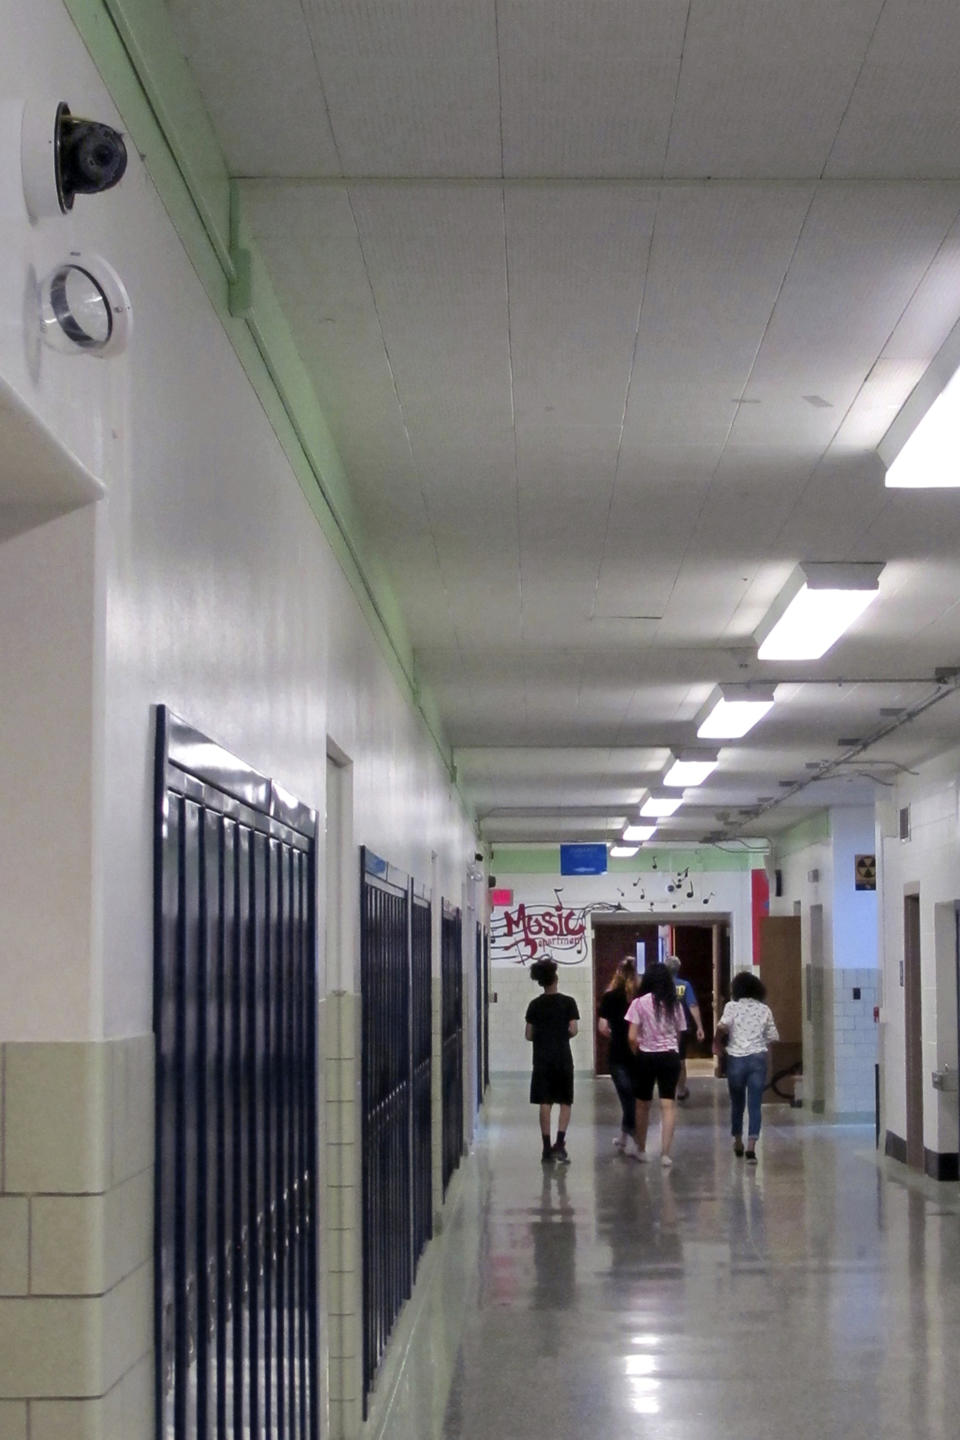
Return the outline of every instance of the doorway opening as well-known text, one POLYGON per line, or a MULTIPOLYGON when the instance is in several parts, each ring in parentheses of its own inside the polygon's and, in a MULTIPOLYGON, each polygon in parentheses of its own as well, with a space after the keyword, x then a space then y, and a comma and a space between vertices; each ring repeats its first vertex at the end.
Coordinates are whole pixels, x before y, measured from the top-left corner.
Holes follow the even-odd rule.
MULTIPOLYGON (((639 969, 672 952, 681 960, 680 974, 692 984, 702 1017, 705 1039, 700 1043, 691 1032, 687 1056, 693 1061, 707 1061, 711 1073, 713 1068, 711 1042, 715 1023, 729 994, 730 972, 730 918, 722 915, 708 923, 689 923, 661 920, 656 915, 593 919, 593 991, 597 1004, 610 983, 618 964, 625 955, 635 957, 639 969)), ((594 1027, 594 1070, 597 1075, 609 1075, 608 1042, 594 1027)))
POLYGON ((904 933, 904 961, 903 970, 905 1029, 906 1148, 908 1166, 920 1170, 924 1168, 923 1122, 923 1071, 920 952, 920 898, 918 894, 904 895, 903 929, 904 933))

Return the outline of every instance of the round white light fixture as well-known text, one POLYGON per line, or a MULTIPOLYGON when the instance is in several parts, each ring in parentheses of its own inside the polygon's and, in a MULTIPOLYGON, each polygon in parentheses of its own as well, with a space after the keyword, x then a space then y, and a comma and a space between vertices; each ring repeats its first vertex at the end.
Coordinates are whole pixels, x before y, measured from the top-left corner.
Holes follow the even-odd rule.
POLYGON ((132 323, 132 307, 123 283, 110 265, 100 257, 87 257, 77 254, 60 263, 40 282, 38 298, 40 331, 44 344, 62 354, 83 353, 103 357, 121 353, 128 344, 132 323))

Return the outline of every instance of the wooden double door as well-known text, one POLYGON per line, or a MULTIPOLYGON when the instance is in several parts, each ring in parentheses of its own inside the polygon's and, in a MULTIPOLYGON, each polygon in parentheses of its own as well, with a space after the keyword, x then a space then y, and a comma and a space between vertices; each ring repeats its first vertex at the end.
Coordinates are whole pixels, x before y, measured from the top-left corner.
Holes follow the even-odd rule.
MULTIPOLYGON (((691 982, 697 997, 705 1032, 705 1041, 698 1042, 692 1033, 687 1054, 693 1058, 710 1056, 714 1022, 715 997, 719 994, 721 1004, 724 997, 724 975, 729 979, 729 953, 725 926, 681 924, 673 926, 673 948, 681 962, 681 974, 691 982)), ((593 927, 593 965, 595 1005, 599 1006, 600 999, 609 984, 620 961, 626 955, 635 956, 641 952, 647 965, 658 958, 662 923, 638 920, 596 921, 593 927), (638 953, 638 944, 645 948, 638 953)), ((602 1075, 609 1074, 608 1041, 598 1033, 594 1021, 595 1073, 602 1075)))

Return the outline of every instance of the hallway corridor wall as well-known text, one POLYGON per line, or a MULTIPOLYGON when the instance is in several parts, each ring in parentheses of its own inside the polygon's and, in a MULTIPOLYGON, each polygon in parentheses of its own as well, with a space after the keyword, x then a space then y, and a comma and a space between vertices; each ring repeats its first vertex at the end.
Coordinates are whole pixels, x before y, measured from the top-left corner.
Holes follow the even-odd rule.
POLYGON ((875 1117, 875 1069, 878 1053, 878 1029, 873 1012, 880 1002, 879 911, 877 890, 858 889, 857 856, 866 862, 875 852, 874 807, 862 806, 835 807, 781 834, 773 847, 769 866, 780 872, 782 896, 771 900, 771 913, 800 916, 802 960, 804 971, 804 1105, 837 1119, 869 1120, 875 1117))
POLYGON ((904 959, 904 898, 912 894, 919 896, 923 1136, 924 1169, 934 1178, 958 1179, 958 1094, 955 1088, 958 1063, 957 908, 960 903, 960 750, 954 750, 917 768, 919 773, 901 777, 878 808, 877 839, 882 911, 882 1123, 881 1146, 898 1159, 905 1160, 907 1136, 904 959), (948 1072, 948 1089, 935 1089, 933 1075, 948 1072), (901 811, 906 809, 907 839, 900 839, 901 811))
MULTIPOLYGON (((106 499, 1 541, 3 690, 18 702, 5 708, 0 795, 4 812, 0 1048, 0 1435, 50 1440, 66 1435, 152 1437, 151 1194, 153 1157, 152 910, 153 706, 162 702, 323 815, 328 738, 352 766, 350 833, 459 905, 476 842, 461 799, 371 612, 322 530, 132 141, 127 174, 105 197, 79 197, 72 215, 30 222, 9 174, 0 200, 1 304, 0 373, 61 446, 107 484, 106 499), (31 282, 73 251, 106 256, 125 281, 135 314, 129 351, 111 360, 30 350, 19 322, 31 282)), ((63 96, 73 111, 124 126, 60 0, 0 0, 0 94, 63 96)), ((356 1171, 356 1149, 341 1135, 344 1174, 356 1171)), ((355 1012, 357 993, 337 1002, 355 1012)))

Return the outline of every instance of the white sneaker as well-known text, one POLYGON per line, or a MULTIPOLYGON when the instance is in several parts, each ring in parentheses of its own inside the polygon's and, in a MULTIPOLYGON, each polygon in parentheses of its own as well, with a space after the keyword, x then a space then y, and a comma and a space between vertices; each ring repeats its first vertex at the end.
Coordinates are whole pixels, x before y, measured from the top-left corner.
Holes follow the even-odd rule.
POLYGON ((634 1158, 641 1163, 646 1163, 648 1160, 648 1155, 646 1151, 637 1148, 634 1158))
POLYGON ((673 1164, 672 1158, 666 1154, 662 1154, 660 1162, 663 1168, 670 1168, 673 1164))
POLYGON ((612 1141, 612 1145, 615 1150, 622 1152, 624 1152, 626 1148, 626 1136, 621 1132, 616 1135, 612 1141))
POLYGON ((638 1149, 633 1135, 627 1134, 621 1147, 622 1151, 626 1157, 638 1159, 641 1153, 638 1149))

